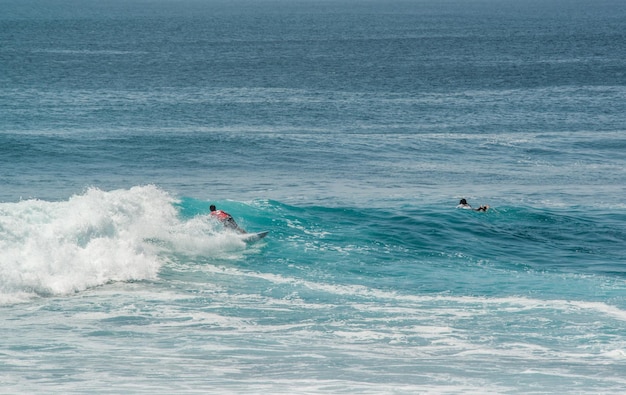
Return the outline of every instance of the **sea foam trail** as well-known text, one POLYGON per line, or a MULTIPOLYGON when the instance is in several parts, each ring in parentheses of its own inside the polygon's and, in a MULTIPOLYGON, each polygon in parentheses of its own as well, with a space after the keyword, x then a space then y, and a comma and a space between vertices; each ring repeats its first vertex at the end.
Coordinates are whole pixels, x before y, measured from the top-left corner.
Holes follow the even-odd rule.
POLYGON ((138 186, 130 189, 106 192, 93 188, 66 201, 52 202, 33 200, 0 204, 0 299, 0 303, 13 303, 37 295, 53 295, 66 294, 115 281, 154 279, 165 260, 159 256, 158 245, 146 241, 166 237, 173 228, 181 226, 173 203, 175 199, 165 192, 153 186, 138 186))

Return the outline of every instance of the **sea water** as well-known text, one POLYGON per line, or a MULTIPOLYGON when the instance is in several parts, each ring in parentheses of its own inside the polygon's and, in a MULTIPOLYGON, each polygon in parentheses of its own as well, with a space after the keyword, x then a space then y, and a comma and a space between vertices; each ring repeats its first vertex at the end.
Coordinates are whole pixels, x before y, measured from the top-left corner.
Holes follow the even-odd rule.
POLYGON ((178 0, 0 0, 0 393, 199 394, 466 394, 625 393, 626 387, 626 3, 621 1, 383 0, 178 0), (251 232, 269 230, 268 238, 249 244, 208 217, 211 203, 232 214, 239 225, 251 232), (486 213, 454 208, 462 197, 474 206, 491 205, 486 213))

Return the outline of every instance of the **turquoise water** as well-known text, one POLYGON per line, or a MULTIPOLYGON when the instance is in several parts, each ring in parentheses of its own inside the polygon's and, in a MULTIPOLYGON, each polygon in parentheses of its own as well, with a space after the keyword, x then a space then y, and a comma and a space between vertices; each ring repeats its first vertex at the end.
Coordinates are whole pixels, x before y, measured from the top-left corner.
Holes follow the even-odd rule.
POLYGON ((0 381, 3 393, 427 394, 623 393, 626 386, 626 207, 625 203, 626 121, 625 7, 621 2, 523 1, 269 1, 28 1, 0 0, 0 267, 0 381), (249 245, 208 217, 211 203, 228 212, 248 231, 270 230, 269 237, 249 245), (486 213, 455 209, 460 198, 492 206, 486 213))

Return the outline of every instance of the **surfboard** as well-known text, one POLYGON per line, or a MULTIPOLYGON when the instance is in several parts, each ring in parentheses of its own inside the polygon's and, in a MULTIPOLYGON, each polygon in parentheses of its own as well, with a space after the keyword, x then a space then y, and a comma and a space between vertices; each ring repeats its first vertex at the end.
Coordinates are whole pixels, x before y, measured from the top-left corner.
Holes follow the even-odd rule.
POLYGON ((250 243, 258 241, 262 239, 268 235, 269 231, 261 231, 263 232, 251 233, 247 233, 240 236, 243 241, 247 243, 250 243))

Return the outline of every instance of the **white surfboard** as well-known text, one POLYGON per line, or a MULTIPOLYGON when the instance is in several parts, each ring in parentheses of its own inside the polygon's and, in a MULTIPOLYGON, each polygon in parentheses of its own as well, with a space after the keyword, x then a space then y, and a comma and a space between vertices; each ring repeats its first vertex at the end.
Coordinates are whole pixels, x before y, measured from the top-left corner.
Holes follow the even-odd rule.
POLYGON ((262 239, 268 235, 269 231, 264 231, 260 232, 254 233, 249 233, 243 234, 240 236, 243 241, 247 243, 250 243, 258 241, 262 239))

